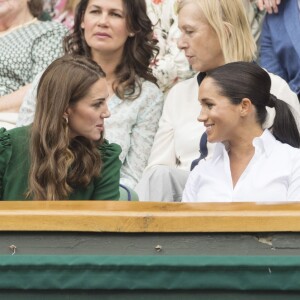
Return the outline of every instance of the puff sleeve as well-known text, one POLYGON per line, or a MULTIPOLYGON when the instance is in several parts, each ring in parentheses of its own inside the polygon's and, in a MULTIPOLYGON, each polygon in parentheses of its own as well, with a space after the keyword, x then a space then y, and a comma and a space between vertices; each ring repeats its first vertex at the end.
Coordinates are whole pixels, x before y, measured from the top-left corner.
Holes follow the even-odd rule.
POLYGON ((91 200, 118 200, 120 195, 119 192, 120 170, 121 166, 121 162, 119 156, 121 152, 121 148, 119 145, 112 143, 110 144, 106 139, 103 144, 99 148, 101 153, 102 163, 103 163, 101 173, 99 177, 95 179, 95 187, 93 195, 91 200))
POLYGON ((3 200, 4 186, 3 182, 7 164, 8 164, 10 156, 11 156, 11 145, 10 136, 8 132, 7 132, 5 128, 0 128, 0 200, 3 200))

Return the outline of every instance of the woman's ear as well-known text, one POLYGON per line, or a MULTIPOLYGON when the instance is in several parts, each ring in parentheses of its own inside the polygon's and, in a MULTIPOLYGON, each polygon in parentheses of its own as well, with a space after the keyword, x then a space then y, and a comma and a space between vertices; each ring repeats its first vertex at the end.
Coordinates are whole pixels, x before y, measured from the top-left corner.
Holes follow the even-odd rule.
POLYGON ((84 19, 84 15, 83 13, 81 17, 81 21, 80 25, 81 29, 83 29, 84 31, 85 27, 84 19))
POLYGON ((63 118, 69 118, 70 114, 70 107, 68 106, 63 114, 63 118))
POLYGON ((252 103, 250 99, 248 98, 243 98, 240 104, 240 113, 242 117, 244 117, 248 115, 252 110, 252 103))

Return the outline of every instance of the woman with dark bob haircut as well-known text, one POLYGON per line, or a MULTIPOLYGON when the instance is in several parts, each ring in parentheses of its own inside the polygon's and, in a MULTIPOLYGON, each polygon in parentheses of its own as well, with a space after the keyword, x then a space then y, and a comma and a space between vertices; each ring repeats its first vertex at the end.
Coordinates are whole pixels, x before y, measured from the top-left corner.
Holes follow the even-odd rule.
MULTIPOLYGON (((145 0, 81 0, 76 9, 74 24, 74 31, 65 40, 65 53, 86 56, 92 58, 106 73, 110 97, 108 101, 108 105, 111 112, 111 118, 106 121, 106 138, 110 141, 121 145, 122 151, 120 158, 122 162, 121 175, 121 183, 130 187, 134 188, 146 166, 163 105, 163 96, 156 84, 156 80, 151 71, 150 63, 155 57, 158 51, 153 38, 152 24, 147 14, 145 0)), ((26 97, 20 112, 18 126, 28 124, 32 121, 35 103, 35 87, 26 97)))
POLYGON ((208 72, 199 88, 199 99, 202 109, 197 121, 202 122, 206 128, 207 140, 213 143, 217 143, 211 159, 202 159, 190 174, 183 195, 183 202, 269 202, 294 201, 300 201, 300 138, 295 119, 287 103, 270 94, 271 81, 268 73, 256 64, 248 62, 234 62, 222 66, 208 72), (276 113, 272 128, 263 130, 263 125, 267 116, 266 107, 275 108, 276 113))

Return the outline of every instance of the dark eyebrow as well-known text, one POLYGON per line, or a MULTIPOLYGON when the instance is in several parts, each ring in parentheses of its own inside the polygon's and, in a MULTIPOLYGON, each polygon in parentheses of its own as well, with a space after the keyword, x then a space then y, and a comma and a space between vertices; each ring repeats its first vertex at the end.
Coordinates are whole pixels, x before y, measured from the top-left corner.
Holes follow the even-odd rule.
POLYGON ((106 97, 96 98, 92 100, 93 102, 104 101, 109 97, 107 95, 106 97))
POLYGON ((101 7, 97 5, 92 4, 94 5, 89 6, 89 8, 93 8, 94 10, 94 8, 99 9, 101 9, 101 7))
POLYGON ((213 101, 213 99, 207 98, 200 98, 202 99, 198 99, 200 103, 204 103, 208 102, 213 101))
MULTIPOLYGON (((117 8, 113 8, 108 11, 117 11, 121 13, 123 13, 125 12, 121 9, 117 8)), ((90 6, 90 8, 95 9, 101 9, 103 8, 95 4, 94 4, 90 6)))
POLYGON ((121 13, 125 12, 122 10, 117 8, 114 8, 110 10, 112 11, 116 11, 121 13))

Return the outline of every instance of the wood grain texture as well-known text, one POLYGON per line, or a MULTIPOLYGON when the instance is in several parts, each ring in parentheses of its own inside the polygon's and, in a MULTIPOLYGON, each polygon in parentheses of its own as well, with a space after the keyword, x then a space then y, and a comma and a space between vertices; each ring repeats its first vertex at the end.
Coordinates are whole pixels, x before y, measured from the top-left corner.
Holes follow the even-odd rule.
POLYGON ((172 203, 146 202, 84 201, 15 201, 11 202, 2 201, 0 205, 0 231, 68 231, 91 232, 180 232, 300 232, 300 203, 278 204, 232 203, 172 203))

